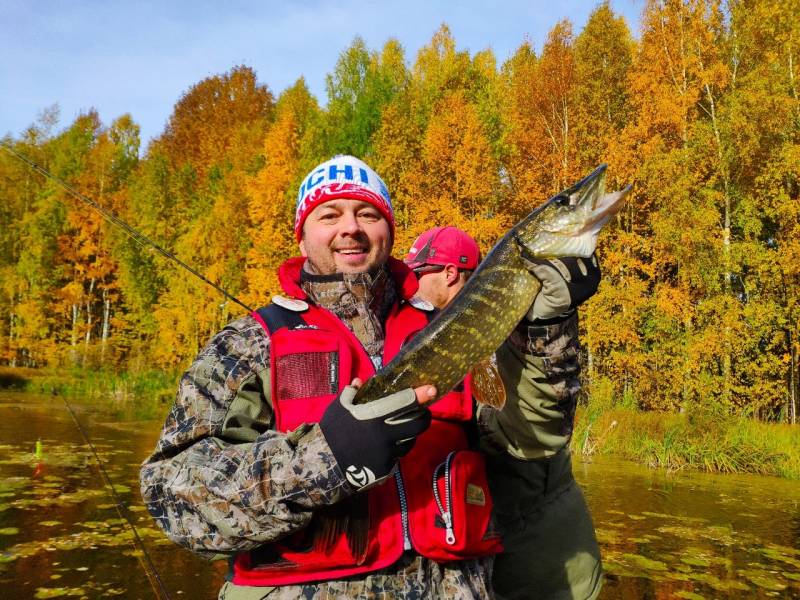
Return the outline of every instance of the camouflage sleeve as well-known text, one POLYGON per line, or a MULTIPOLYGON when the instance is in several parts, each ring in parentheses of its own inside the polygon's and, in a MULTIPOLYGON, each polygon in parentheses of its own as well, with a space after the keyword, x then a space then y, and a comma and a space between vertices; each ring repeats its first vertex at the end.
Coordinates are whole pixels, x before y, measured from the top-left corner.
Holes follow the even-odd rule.
POLYGON ((149 512, 172 541, 205 556, 242 551, 278 539, 306 526, 315 508, 336 502, 351 493, 318 426, 305 425, 285 435, 271 430, 272 410, 269 401, 269 338, 255 320, 248 316, 233 322, 210 340, 181 380, 176 401, 166 421, 155 451, 143 464, 140 475, 141 491, 149 512))
POLYGON ((551 456, 568 444, 571 436, 578 393, 580 386, 578 377, 580 369, 578 358, 579 352, 577 314, 560 323, 549 325, 532 325, 523 321, 513 332, 496 353, 498 369, 507 395, 506 405, 501 411, 481 405, 478 418, 484 448, 491 453, 505 452, 516 458, 527 460, 551 456))

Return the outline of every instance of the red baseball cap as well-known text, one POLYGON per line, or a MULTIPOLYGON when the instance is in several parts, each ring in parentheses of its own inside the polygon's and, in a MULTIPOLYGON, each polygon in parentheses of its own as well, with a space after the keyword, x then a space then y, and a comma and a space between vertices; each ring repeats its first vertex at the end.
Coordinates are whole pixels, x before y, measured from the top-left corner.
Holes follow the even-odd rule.
POLYGON ((453 264, 463 270, 475 270, 480 262, 480 251, 476 241, 465 232, 453 226, 431 228, 417 238, 411 247, 404 261, 412 270, 425 265, 440 265, 453 264))

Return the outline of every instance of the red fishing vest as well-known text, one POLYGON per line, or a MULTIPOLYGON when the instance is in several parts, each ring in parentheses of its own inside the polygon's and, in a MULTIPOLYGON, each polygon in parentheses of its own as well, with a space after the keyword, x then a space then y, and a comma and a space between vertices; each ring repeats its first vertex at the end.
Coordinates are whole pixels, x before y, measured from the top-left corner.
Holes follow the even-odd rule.
MULTIPOLYGON (((354 557, 344 533, 324 550, 309 543, 309 532, 304 530, 288 538, 236 556, 233 566, 233 584, 253 586, 274 586, 335 579, 385 568, 397 561, 405 550, 415 550, 418 554, 442 562, 488 555, 502 551, 500 540, 490 523, 492 507, 482 454, 469 450, 465 425, 472 419, 472 403, 468 390, 451 392, 430 406, 433 418, 430 428, 418 437, 413 450, 400 460, 394 476, 366 492, 369 514, 369 536, 365 553, 354 557)), ((353 333, 330 311, 311 305, 300 313, 273 304, 253 313, 270 337, 271 394, 276 430, 289 432, 304 423, 318 423, 326 407, 355 376, 365 380, 375 373, 372 361, 353 333)), ((385 324, 383 361, 386 365, 408 339, 425 327, 428 321, 425 313, 404 302, 394 306, 385 324)), ((299 285, 299 271, 305 259, 291 259, 278 271, 285 291, 295 298, 306 299, 299 285)), ((404 264, 391 258, 389 266, 403 296, 408 299, 416 290, 416 280, 404 264)))

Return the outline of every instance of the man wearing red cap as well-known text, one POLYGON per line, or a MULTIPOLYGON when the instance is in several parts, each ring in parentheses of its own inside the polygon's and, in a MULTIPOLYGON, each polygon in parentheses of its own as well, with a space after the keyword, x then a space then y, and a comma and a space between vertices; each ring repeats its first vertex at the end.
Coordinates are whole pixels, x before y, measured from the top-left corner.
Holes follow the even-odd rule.
MULTIPOLYGON (((493 586, 499 598, 554 598, 559 597, 582 598, 591 596, 600 573, 599 551, 591 518, 582 493, 573 477, 567 448, 568 436, 552 436, 552 408, 529 393, 526 397, 528 417, 525 421, 529 427, 524 445, 515 445, 513 455, 520 460, 508 461, 504 455, 488 450, 490 468, 489 481, 494 492, 495 509, 506 551, 494 557, 493 586)), ((480 249, 472 237, 456 227, 434 227, 422 233, 412 245, 404 261, 419 278, 418 296, 442 310, 455 298, 480 262, 480 249)), ((569 286, 579 281, 570 274, 581 266, 596 272, 596 259, 589 261, 571 258, 538 261, 531 269, 547 288, 547 293, 534 304, 528 319, 527 335, 538 332, 537 337, 547 336, 560 319, 544 321, 537 315, 549 313, 544 301, 559 303, 570 296, 569 286)), ((508 361, 501 361, 499 373, 493 368, 492 385, 512 390, 536 375, 533 371, 521 374, 507 368, 508 361)), ((484 424, 493 420, 495 414, 491 408, 479 407, 479 421, 484 424)), ((485 440, 496 438, 492 433, 485 440)))
MULTIPOLYGON (((504 432, 516 427, 502 415, 488 412, 482 418, 482 445, 492 450, 476 451, 473 429, 476 418, 468 391, 455 389, 433 404, 422 404, 437 394, 431 386, 401 390, 363 405, 353 405, 356 386, 393 358, 405 341, 426 326, 430 315, 416 306, 417 278, 405 264, 390 257, 395 226, 390 197, 379 175, 353 156, 338 156, 314 168, 302 182, 297 199, 295 229, 301 254, 278 269, 284 296, 274 296, 271 304, 231 323, 211 339, 184 376, 155 451, 141 467, 141 490, 149 511, 172 540, 206 557, 228 556, 232 568, 219 596, 226 599, 420 598, 491 598, 491 559, 502 547, 494 524, 485 461, 502 466, 515 478, 517 457, 504 432)), ((546 313, 558 319, 546 339, 530 339, 525 321, 498 353, 500 365, 532 378, 522 397, 510 389, 508 406, 547 401, 553 406, 553 430, 572 427, 569 412, 577 385, 575 356, 564 351, 577 343, 573 309, 596 289, 597 280, 573 272, 574 295, 550 299, 546 313)), ((597 594, 599 579, 580 582, 584 597, 597 594)), ((568 573, 555 573, 555 578, 568 579, 568 573)))
POLYGON ((404 261, 418 277, 419 287, 418 296, 430 302, 438 309, 444 308, 459 292, 480 261, 480 253, 477 243, 465 232, 455 227, 434 227, 420 235, 411 247, 404 261))

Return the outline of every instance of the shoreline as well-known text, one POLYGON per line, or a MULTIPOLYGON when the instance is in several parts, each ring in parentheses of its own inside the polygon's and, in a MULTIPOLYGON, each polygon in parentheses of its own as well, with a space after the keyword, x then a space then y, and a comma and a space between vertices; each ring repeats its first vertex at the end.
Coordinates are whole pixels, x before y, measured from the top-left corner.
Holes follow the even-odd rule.
POLYGON ((647 412, 632 408, 592 406, 591 399, 587 406, 580 406, 576 414, 571 447, 576 456, 612 456, 640 463, 652 468, 661 468, 672 471, 687 470, 714 473, 747 473, 776 476, 792 480, 800 480, 800 427, 787 424, 762 422, 751 418, 728 415, 709 410, 698 409, 684 413, 647 412))
MULTIPOLYGON (((800 480, 800 427, 787 424, 762 422, 751 418, 734 416, 700 408, 682 413, 649 412, 590 399, 578 407, 570 446, 574 454, 586 457, 601 455, 625 459, 654 468, 700 471, 715 473, 749 473, 776 476, 791 480, 800 480)), ((180 373, 155 370, 136 372, 95 371, 75 369, 0 367, 0 389, 94 399, 107 398, 110 406, 124 405, 145 416, 153 417, 168 411, 174 397, 180 373)))

